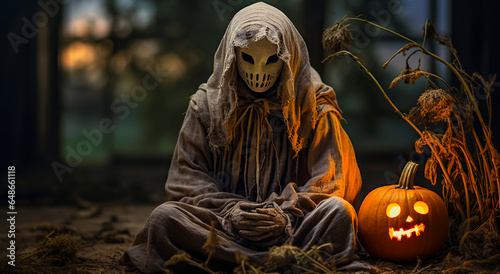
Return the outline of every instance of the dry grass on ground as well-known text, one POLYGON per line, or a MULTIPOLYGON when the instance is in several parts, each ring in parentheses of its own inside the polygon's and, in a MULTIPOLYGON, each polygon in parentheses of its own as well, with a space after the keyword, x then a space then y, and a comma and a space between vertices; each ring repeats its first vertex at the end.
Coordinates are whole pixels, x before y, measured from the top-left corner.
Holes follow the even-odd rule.
MULTIPOLYGON (((133 270, 119 264, 118 260, 125 249, 129 247, 135 235, 143 225, 154 206, 122 206, 112 205, 83 211, 75 208, 65 207, 37 208, 23 209, 18 212, 18 217, 16 233, 16 243, 18 250, 16 256, 16 268, 7 265, 8 258, 3 254, 0 259, 0 273, 137 273, 133 270)), ((380 260, 373 258, 365 258, 368 262, 375 266, 375 273, 500 273, 500 238, 495 220, 491 220, 466 235, 459 246, 445 248, 433 257, 423 261, 402 265, 380 260)), ((7 231, 7 227, 1 227, 2 231, 7 231)), ((6 241, 5 236, 2 241, 6 241)))

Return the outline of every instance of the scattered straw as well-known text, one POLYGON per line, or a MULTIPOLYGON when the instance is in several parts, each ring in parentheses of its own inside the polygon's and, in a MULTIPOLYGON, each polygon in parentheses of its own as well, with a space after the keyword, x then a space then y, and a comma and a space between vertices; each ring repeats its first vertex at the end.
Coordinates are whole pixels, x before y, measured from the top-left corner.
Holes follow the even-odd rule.
POLYGON ((215 228, 215 221, 212 221, 211 224, 210 233, 209 231, 209 236, 206 241, 202 247, 202 248, 207 255, 208 253, 207 259, 205 263, 205 265, 207 265, 211 257, 215 251, 216 249, 216 245, 221 243, 220 239, 218 238, 218 234, 216 229, 215 228))
POLYGON ((169 268, 181 262, 186 262, 191 259, 191 256, 187 253, 183 251, 179 251, 178 253, 174 255, 168 260, 164 263, 164 267, 167 268, 169 268))
POLYGON ((40 259, 45 261, 51 264, 61 266, 67 265, 75 261, 76 257, 76 253, 80 247, 80 243, 76 240, 74 236, 70 234, 62 234, 64 235, 59 235, 52 238, 48 238, 44 245, 41 246, 38 250, 40 259))
POLYGON ((37 248, 29 252, 27 252, 19 249, 15 263, 15 268, 8 265, 5 259, 9 259, 4 255, 0 261, 0 273, 51 273, 74 272, 78 268, 75 264, 77 261, 76 254, 81 245, 73 233, 71 233, 56 235, 55 230, 52 230, 45 238, 42 244, 37 248))

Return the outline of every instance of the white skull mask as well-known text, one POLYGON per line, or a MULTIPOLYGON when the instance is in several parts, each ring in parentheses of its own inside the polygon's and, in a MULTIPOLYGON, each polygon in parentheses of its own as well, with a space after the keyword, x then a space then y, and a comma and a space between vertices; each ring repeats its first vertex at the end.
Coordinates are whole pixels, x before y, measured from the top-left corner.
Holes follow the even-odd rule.
POLYGON ((236 47, 236 54, 237 56, 236 61, 237 69, 240 76, 252 91, 261 93, 266 91, 271 87, 272 87, 280 75, 283 64, 283 60, 280 59, 277 54, 277 45, 270 42, 266 37, 255 42, 250 42, 246 48, 236 47))

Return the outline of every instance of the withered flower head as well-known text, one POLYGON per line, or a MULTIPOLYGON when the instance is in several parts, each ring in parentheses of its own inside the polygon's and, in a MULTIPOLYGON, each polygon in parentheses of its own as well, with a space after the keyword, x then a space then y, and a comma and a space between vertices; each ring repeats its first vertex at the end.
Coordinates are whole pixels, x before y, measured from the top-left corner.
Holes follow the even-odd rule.
POLYGON ((420 124, 436 123, 439 122, 446 121, 451 114, 452 114, 455 102, 454 98, 448 93, 441 89, 429 89, 422 94, 418 99, 417 106, 411 109, 409 116, 410 119, 420 124))
POLYGON ((323 48, 334 53, 344 50, 349 50, 351 45, 351 41, 353 38, 352 34, 349 28, 349 24, 344 24, 345 20, 341 20, 331 27, 324 30, 322 38, 323 48))

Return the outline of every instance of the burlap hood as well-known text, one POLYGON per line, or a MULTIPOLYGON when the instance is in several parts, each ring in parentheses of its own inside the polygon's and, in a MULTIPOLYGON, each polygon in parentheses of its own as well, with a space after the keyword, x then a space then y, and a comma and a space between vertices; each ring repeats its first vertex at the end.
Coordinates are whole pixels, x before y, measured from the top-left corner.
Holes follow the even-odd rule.
POLYGON ((279 81, 278 90, 283 116, 287 124, 288 138, 296 154, 306 146, 307 138, 314 127, 318 118, 317 99, 322 95, 340 116, 340 113, 333 90, 329 87, 323 84, 318 74, 310 65, 306 44, 292 22, 279 10, 267 4, 260 2, 240 10, 231 20, 214 57, 214 70, 207 83, 201 85, 200 89, 205 91, 203 96, 198 92, 192 99, 192 103, 205 127, 208 131, 208 142, 213 149, 226 146, 231 142, 236 119, 236 109, 238 105, 236 60, 235 55, 235 47, 244 47, 251 41, 256 41, 266 37, 278 47, 278 56, 285 62, 279 81))

